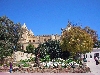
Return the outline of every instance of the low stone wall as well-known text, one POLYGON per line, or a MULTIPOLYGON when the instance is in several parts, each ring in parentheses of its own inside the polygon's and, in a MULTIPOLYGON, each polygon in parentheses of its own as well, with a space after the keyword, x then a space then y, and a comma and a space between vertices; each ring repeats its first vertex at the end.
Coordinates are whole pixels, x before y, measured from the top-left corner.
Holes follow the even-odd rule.
POLYGON ((45 68, 33 67, 31 68, 26 67, 22 68, 17 68, 13 69, 13 72, 16 73, 16 72, 21 73, 89 73, 90 72, 90 68, 89 67, 79 68, 81 67, 74 68, 74 69, 70 67, 68 68, 45 68))

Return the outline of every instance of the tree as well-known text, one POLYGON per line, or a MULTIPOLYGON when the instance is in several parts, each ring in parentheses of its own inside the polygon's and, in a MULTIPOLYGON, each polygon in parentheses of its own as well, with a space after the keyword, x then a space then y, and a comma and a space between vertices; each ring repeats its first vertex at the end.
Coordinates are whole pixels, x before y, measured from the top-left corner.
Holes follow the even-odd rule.
POLYGON ((1 17, 0 18, 0 60, 2 61, 5 57, 10 56, 11 56, 14 50, 17 50, 17 45, 19 44, 18 41, 20 40, 21 34, 21 27, 20 23, 14 24, 13 21, 12 21, 8 18, 5 16, 1 17))
POLYGON ((35 48, 34 45, 30 44, 27 46, 26 47, 26 48, 27 51, 25 52, 29 53, 33 53, 35 48))
POLYGON ((89 35, 90 33, 92 40, 93 38, 94 45, 98 40, 98 34, 95 32, 97 31, 95 31, 89 27, 87 26, 82 30, 85 30, 89 35))
POLYGON ((60 58, 61 56, 62 51, 60 47, 60 41, 54 40, 47 40, 49 41, 44 42, 46 43, 40 44, 39 48, 38 52, 39 50, 40 56, 41 58, 45 58, 46 55, 50 55, 51 60, 52 59, 56 58, 60 58))
POLYGON ((58 40, 49 40, 41 44, 39 44, 39 46, 35 49, 36 63, 39 64, 39 58, 40 58, 46 61, 47 60, 49 59, 48 56, 49 58, 50 56, 50 60, 58 58, 62 58, 65 56, 62 56, 68 54, 65 52, 63 53, 61 48, 60 45, 60 41, 58 40))
POLYGON ((79 26, 75 26, 71 25, 71 24, 69 21, 68 28, 64 30, 63 31, 63 32, 61 36, 61 47, 63 51, 68 51, 74 56, 79 53, 84 53, 91 52, 92 51, 95 40, 93 38, 94 35, 92 35, 89 33, 84 29, 83 29, 79 26))
POLYGON ((96 43, 95 41, 94 48, 100 48, 100 41, 99 39, 96 43))

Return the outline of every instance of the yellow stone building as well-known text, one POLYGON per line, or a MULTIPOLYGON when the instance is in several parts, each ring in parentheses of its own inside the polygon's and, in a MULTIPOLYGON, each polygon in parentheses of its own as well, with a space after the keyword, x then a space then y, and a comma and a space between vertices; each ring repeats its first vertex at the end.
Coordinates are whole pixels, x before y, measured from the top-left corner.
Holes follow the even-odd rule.
POLYGON ((52 35, 54 34, 50 35, 41 35, 35 36, 33 32, 30 30, 29 31, 25 23, 24 24, 22 27, 23 34, 21 38, 20 42, 23 48, 23 50, 26 50, 26 45, 27 47, 29 43, 30 45, 30 43, 34 45, 34 47, 39 47, 37 46, 41 43, 43 43, 49 39, 56 40, 60 40, 61 36, 62 35, 56 35, 58 34, 52 35))

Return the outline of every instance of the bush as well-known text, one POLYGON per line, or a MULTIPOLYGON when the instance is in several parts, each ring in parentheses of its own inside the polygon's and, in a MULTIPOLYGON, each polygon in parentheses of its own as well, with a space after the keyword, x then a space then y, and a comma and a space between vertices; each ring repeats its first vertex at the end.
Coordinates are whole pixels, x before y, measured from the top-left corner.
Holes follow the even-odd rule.
POLYGON ((50 55, 46 55, 45 57, 40 59, 42 62, 45 62, 48 61, 46 62, 50 61, 50 55))
POLYGON ((19 66, 17 65, 22 65, 23 63, 23 67, 29 67, 29 64, 26 62, 30 62, 32 60, 28 59, 29 60, 25 59, 26 60, 20 60, 20 63, 16 65, 19 66))
POLYGON ((72 57, 71 59, 70 57, 69 60, 68 58, 66 62, 69 63, 73 61, 72 57))
POLYGON ((24 63, 23 67, 29 67, 29 64, 28 63, 24 63))

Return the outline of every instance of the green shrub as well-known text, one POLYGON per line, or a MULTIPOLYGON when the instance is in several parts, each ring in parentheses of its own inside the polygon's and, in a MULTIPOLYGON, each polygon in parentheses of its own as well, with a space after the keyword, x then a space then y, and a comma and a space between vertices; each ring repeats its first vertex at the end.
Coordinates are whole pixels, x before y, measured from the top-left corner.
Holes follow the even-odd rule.
POLYGON ((45 62, 48 61, 46 62, 50 61, 50 55, 46 55, 45 57, 40 59, 42 62, 45 62))
POLYGON ((68 58, 66 62, 69 63, 73 61, 72 57, 71 59, 70 57, 69 60, 68 58))
POLYGON ((29 67, 29 64, 28 63, 24 63, 23 67, 29 67))

